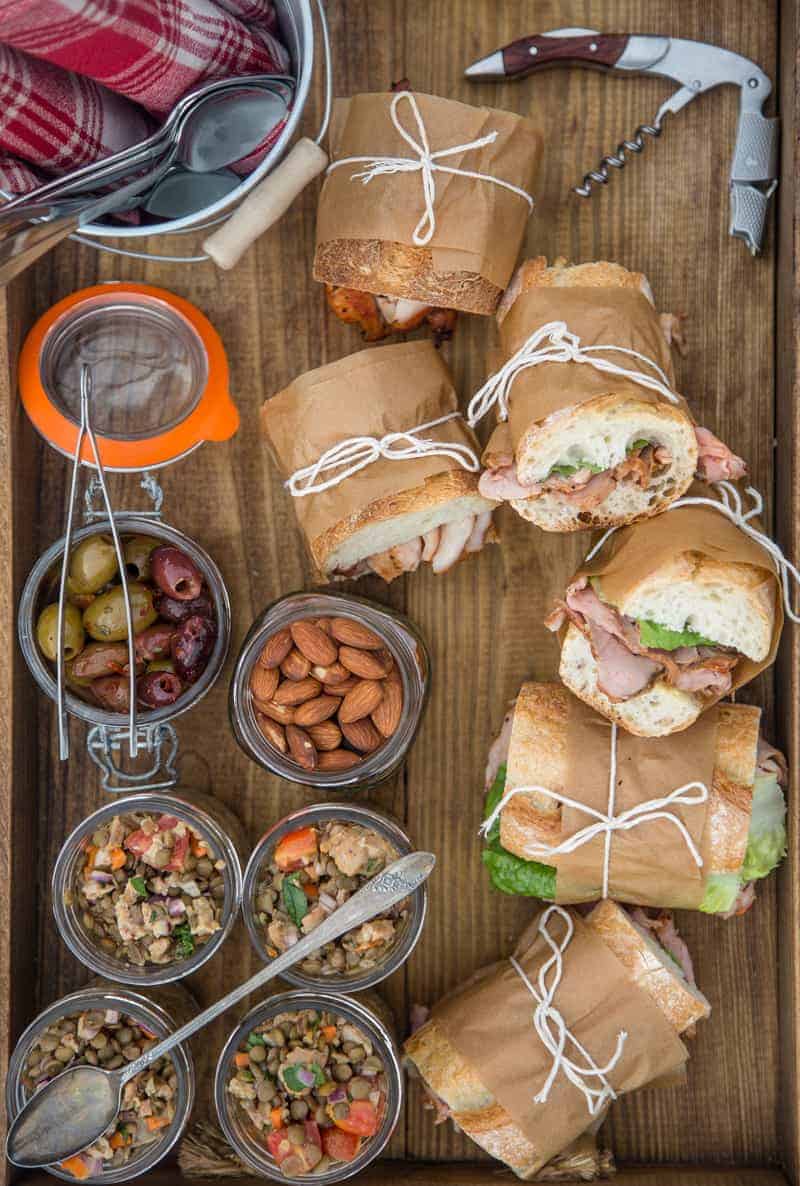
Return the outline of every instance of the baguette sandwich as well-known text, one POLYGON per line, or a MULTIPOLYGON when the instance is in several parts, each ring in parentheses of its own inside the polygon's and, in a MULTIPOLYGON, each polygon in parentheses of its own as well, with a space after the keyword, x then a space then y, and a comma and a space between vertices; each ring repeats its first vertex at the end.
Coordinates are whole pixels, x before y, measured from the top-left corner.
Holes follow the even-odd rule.
MULTIPOLYGON (((563 532, 625 524, 660 512, 687 489, 695 475, 710 481, 741 478, 746 465, 707 429, 696 425, 684 400, 676 395, 673 401, 625 376, 608 374, 576 361, 552 361, 518 372, 508 394, 509 418, 498 425, 485 450, 481 490, 485 496, 509 502, 521 517, 548 531, 563 532)), ((551 321, 565 322, 568 330, 578 334, 582 346, 617 346, 653 361, 674 393, 675 379, 669 345, 680 342, 680 322, 672 315, 658 315, 647 279, 614 263, 598 262, 569 266, 561 258, 550 268, 542 256, 521 265, 497 313, 504 357, 510 358, 533 332, 551 321)), ((652 379, 656 371, 640 358, 607 349, 599 357, 652 379)))
MULTIPOLYGON (((789 775, 783 756, 760 737, 760 711, 750 705, 720 704, 715 733, 710 736, 713 749, 709 790, 703 833, 697 842, 704 859, 699 910, 727 917, 745 912, 754 902, 756 884, 776 868, 786 853, 786 807, 784 795, 789 775)), ((583 802, 582 787, 569 780, 570 695, 561 685, 550 683, 525 683, 505 718, 499 737, 491 748, 486 773, 486 816, 490 815, 513 787, 536 785, 583 802)), ((529 858, 532 846, 556 846, 562 838, 563 803, 531 790, 511 797, 487 837, 483 858, 494 887, 506 893, 563 901, 582 901, 588 897, 573 882, 565 898, 559 889, 558 856, 529 858)), ((651 844, 641 883, 646 887, 640 901, 652 896, 653 873, 669 880, 668 851, 651 844)), ((664 907, 688 905, 677 873, 673 896, 668 892, 657 904, 664 907)), ((684 737, 674 743, 660 742, 662 758, 668 758, 676 745, 685 751, 684 737)), ((624 754, 617 762, 623 779, 627 770, 624 754)))
POLYGON ((478 493, 477 439, 460 416, 450 374, 430 341, 413 341, 365 350, 302 375, 263 405, 260 423, 285 478, 345 442, 407 432, 436 420, 446 421, 417 435, 422 439, 471 453, 474 469, 463 468, 448 455, 436 454, 390 460, 382 456, 325 490, 292 499, 313 560, 323 580, 353 579, 373 572, 388 582, 427 563, 438 575, 496 538, 491 521, 494 505, 478 493))
MULTIPOLYGON (((440 1023, 435 1008, 432 1016, 405 1044, 406 1057, 421 1078, 439 1114, 449 1116, 456 1126, 493 1157, 504 1163, 522 1180, 534 1179, 551 1155, 544 1142, 533 1139, 529 1128, 504 1105, 486 1082, 489 1075, 476 1058, 467 1058, 460 1050, 455 1027, 440 1023)), ((622 969, 618 969, 626 992, 645 994, 672 1034, 691 1036, 696 1022, 709 1016, 710 1004, 694 984, 687 950, 679 963, 659 941, 659 931, 637 919, 611 900, 598 904, 578 926, 586 926, 590 945, 599 941, 622 969)), ((501 1052, 508 1063, 508 1077, 516 1082, 532 1050, 529 1032, 516 1033, 505 1015, 484 1011, 487 1043, 502 1042, 507 1048, 501 1052)), ((460 998, 480 1017, 482 983, 492 985, 498 975, 497 969, 486 969, 441 1003, 448 1012, 460 998)), ((637 1015, 625 1008, 624 1015, 631 1028, 629 1040, 647 1042, 648 1033, 637 1033, 637 1015)), ((535 927, 534 923, 522 937, 515 954, 520 959, 529 947, 535 927)), ((514 1111, 523 1111, 527 1101, 515 1092, 514 1111)), ((541 1123, 548 1128, 547 1105, 540 1104, 541 1123)), ((590 996, 598 988, 585 981, 583 992, 590 996)))

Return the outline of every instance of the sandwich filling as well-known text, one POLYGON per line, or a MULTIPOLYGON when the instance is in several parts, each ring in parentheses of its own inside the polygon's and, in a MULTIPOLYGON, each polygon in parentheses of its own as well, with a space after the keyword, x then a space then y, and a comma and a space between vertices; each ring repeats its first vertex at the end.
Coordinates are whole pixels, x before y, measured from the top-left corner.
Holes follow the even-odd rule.
MULTIPOLYGON (((755 901, 755 883, 766 877, 779 865, 786 853, 787 840, 785 791, 788 784, 788 770, 783 754, 759 737, 750 823, 745 857, 739 872, 710 874, 707 880, 704 897, 699 910, 726 918, 745 913, 755 901)), ((492 886, 507 894, 534 897, 545 900, 556 900, 557 868, 542 862, 522 858, 504 848, 500 839, 500 822, 498 818, 487 835, 481 859, 488 869, 492 886)), ((488 818, 504 795, 513 708, 507 716, 500 734, 490 751, 486 774, 487 791, 484 818, 488 818)), ((684 968, 683 949, 673 941, 673 928, 666 927, 655 936, 684 968)), ((637 910, 632 913, 635 921, 642 912, 637 910)))
MULTIPOLYGON (((488 499, 507 501, 557 495, 577 512, 590 511, 602 504, 620 484, 633 484, 644 490, 648 488, 654 479, 662 476, 672 463, 672 457, 667 446, 646 440, 636 440, 630 447, 624 459, 610 468, 601 469, 586 460, 555 465, 543 480, 526 485, 520 482, 514 457, 510 455, 495 457, 494 464, 481 475, 479 492, 488 499)), ((746 463, 706 428, 695 427, 698 450, 696 478, 705 481, 737 480, 746 474, 746 463)))
POLYGON ((343 579, 354 579, 374 572, 388 582, 405 572, 415 572, 422 563, 429 563, 436 574, 445 573, 464 556, 481 550, 491 525, 491 510, 477 514, 468 515, 461 519, 435 527, 422 535, 378 553, 369 556, 346 570, 338 570, 331 575, 343 579))
POLYGON ((326 298, 330 310, 344 323, 357 325, 361 331, 363 339, 368 342, 378 341, 390 336, 404 334, 426 325, 431 329, 436 346, 452 338, 457 316, 456 310, 437 307, 418 300, 378 295, 352 288, 326 284, 326 298))
POLYGON ((739 651, 724 647, 688 629, 677 631, 644 619, 634 620, 602 600, 585 576, 568 587, 565 597, 545 620, 545 626, 555 633, 569 619, 588 640, 597 665, 597 686, 612 702, 624 701, 644 691, 658 678, 682 691, 718 699, 731 691, 733 672, 742 655, 739 651))

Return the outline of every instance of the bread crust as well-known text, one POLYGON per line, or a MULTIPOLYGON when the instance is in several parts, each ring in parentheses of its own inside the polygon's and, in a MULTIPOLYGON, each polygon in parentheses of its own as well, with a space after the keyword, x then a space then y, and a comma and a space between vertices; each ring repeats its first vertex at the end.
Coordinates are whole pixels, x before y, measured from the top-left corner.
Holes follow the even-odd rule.
POLYGON ((585 919, 590 929, 601 938, 629 972, 636 984, 655 1001, 678 1034, 684 1033, 698 1021, 708 1017, 711 1011, 708 1001, 698 992, 694 990, 674 971, 656 957, 627 913, 614 901, 607 899, 598 904, 585 919))
MULTIPOLYGON (((722 704, 719 711, 714 768, 709 795, 707 823, 708 837, 706 873, 737 873, 744 862, 749 832, 761 715, 760 709, 749 705, 722 704)), ((507 787, 540 784, 558 793, 571 793, 565 784, 567 759, 566 741, 569 692, 560 684, 530 682, 522 685, 515 707, 507 766, 507 787)), ((561 838, 561 805, 539 794, 514 795, 500 815, 500 840, 505 849, 527 860, 531 843, 557 844, 561 838)), ((547 859, 536 857, 543 864, 547 859)))
POLYGON ((314 280, 381 295, 402 297, 422 301, 431 305, 477 314, 489 315, 495 312, 503 291, 478 273, 465 271, 438 272, 433 266, 433 253, 429 248, 410 246, 397 242, 379 240, 336 239, 317 245, 313 267, 314 280))
POLYGON ((460 468, 445 471, 431 476, 418 486, 373 501, 346 518, 341 520, 312 541, 310 546, 313 559, 323 576, 331 572, 329 559, 346 540, 367 526, 383 522, 402 515, 434 509, 468 496, 476 498, 476 511, 493 510, 496 504, 483 499, 478 492, 478 476, 460 468))
POLYGON ((538 256, 523 262, 518 268, 503 296, 496 316, 500 323, 520 294, 533 288, 552 287, 603 287, 628 288, 641 292, 654 304, 649 282, 644 274, 633 272, 616 263, 608 261, 594 261, 569 266, 565 257, 557 257, 550 266, 545 256, 538 256))

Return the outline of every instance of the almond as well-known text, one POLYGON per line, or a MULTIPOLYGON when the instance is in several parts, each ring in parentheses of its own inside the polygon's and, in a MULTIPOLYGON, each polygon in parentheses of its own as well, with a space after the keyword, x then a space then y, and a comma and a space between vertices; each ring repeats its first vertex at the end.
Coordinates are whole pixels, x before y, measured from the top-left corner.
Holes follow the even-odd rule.
POLYGON ((294 719, 294 709, 286 705, 279 704, 274 701, 259 703, 257 705, 258 712, 263 715, 282 725, 287 725, 293 723, 294 719))
POLYGON ((291 680, 299 681, 304 679, 309 676, 311 668, 311 662, 295 648, 287 656, 281 664, 280 669, 284 676, 291 680))
POLYGON ((316 749, 309 735, 302 729, 292 724, 286 728, 286 737, 291 755, 300 766, 307 770, 314 770, 317 766, 318 758, 316 749))
POLYGON ((290 631, 286 628, 279 631, 268 639, 259 656, 258 662, 265 668, 278 668, 292 648, 292 640, 290 631))
POLYGON ((314 698, 319 695, 321 686, 318 681, 312 678, 308 678, 298 681, 287 680, 281 683, 273 696, 273 703, 280 705, 296 706, 314 698))
POLYGON ((348 743, 355 749, 363 753, 369 753, 378 748, 385 740, 368 718, 364 718, 359 720, 341 724, 342 732, 348 743))
POLYGON ((387 738, 391 737, 398 727, 402 713, 404 697, 401 679, 395 672, 382 682, 383 690, 383 699, 376 709, 371 714, 372 722, 383 737, 387 738))
POLYGON ((258 714, 258 722, 259 728, 266 739, 271 745, 282 753, 286 753, 288 747, 285 732, 283 727, 275 721, 262 714, 258 714))
POLYGON ((267 668, 258 663, 253 668, 250 675, 249 685, 251 693, 257 701, 266 702, 271 700, 279 684, 280 676, 277 668, 267 668))
POLYGON ((338 683, 324 685, 324 692, 329 695, 337 696, 342 698, 357 685, 358 681, 357 677, 350 675, 345 681, 338 683))
POLYGON ((328 617, 322 617, 315 620, 317 626, 327 634, 331 635, 331 625, 332 619, 328 617))
POLYGON ((385 649, 369 651, 344 645, 339 649, 339 661, 349 671, 363 679, 376 680, 384 678, 391 670, 394 665, 393 659, 389 652, 385 649))
POLYGON ((332 717, 339 708, 341 702, 338 697, 322 695, 305 702, 295 710, 295 724, 305 728, 318 724, 332 717))
POLYGON ((344 682, 350 678, 351 674, 342 664, 337 661, 328 666, 314 665, 310 673, 324 684, 336 684, 344 682))
POLYGON ((327 633, 311 620, 301 619, 291 624, 290 630, 295 646, 312 665, 329 666, 337 661, 337 647, 327 633))
POLYGON ((375 650, 384 648, 384 642, 377 634, 353 619, 347 618, 334 618, 331 622, 331 633, 336 640, 343 644, 369 650, 375 650))
POLYGON ((352 751, 344 749, 337 749, 318 754, 318 763, 317 768, 321 771, 339 771, 348 770, 362 761, 361 757, 352 751))
POLYGON ((340 747, 342 740, 342 732, 332 720, 327 720, 309 727, 308 732, 314 744, 318 751, 331 751, 340 747))
POLYGON ((359 720, 371 714, 380 703, 383 697, 383 687, 380 682, 368 680, 359 680, 355 687, 347 693, 342 701, 338 714, 338 718, 340 725, 359 720))

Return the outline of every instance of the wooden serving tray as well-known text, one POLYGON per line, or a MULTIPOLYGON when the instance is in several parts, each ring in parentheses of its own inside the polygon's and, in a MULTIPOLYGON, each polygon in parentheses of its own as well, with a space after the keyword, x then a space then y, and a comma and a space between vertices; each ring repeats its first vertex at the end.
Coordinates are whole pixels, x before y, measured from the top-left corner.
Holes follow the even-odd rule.
MULTIPOLYGON (((561 0, 403 0, 329 0, 336 94, 382 89, 405 74, 416 89, 516 110, 538 119, 545 133, 544 166, 526 252, 618 261, 648 274, 660 309, 686 313, 691 354, 679 364, 680 383, 698 417, 747 458, 786 554, 800 556, 797 475, 798 302, 794 275, 800 242, 797 130, 798 8, 787 0, 561 0), (666 122, 664 135, 588 203, 568 193, 585 171, 651 115, 671 90, 666 82, 560 69, 521 83, 471 85, 461 75, 468 62, 519 35, 569 25, 593 25, 609 31, 669 33, 729 47, 754 59, 779 83, 778 106, 783 122, 781 182, 763 256, 755 260, 728 233, 728 169, 734 146, 738 96, 730 87, 716 90, 666 122)), ((227 347, 242 427, 230 445, 208 446, 163 473, 166 519, 197 539, 218 561, 230 589, 234 614, 233 654, 256 614, 277 595, 304 587, 311 580, 291 508, 258 433, 260 403, 299 372, 359 349, 357 334, 330 317, 311 274, 316 194, 312 187, 230 275, 204 265, 142 263, 67 243, 0 294, 0 537, 7 543, 0 569, 0 841, 0 1066, 23 1027, 44 1006, 89 978, 56 937, 49 902, 50 870, 67 831, 105 799, 83 746, 85 727, 73 722, 70 764, 57 762, 54 710, 34 686, 16 642, 15 615, 20 587, 39 552, 61 534, 68 464, 39 442, 21 410, 15 387, 15 358, 33 318, 77 287, 115 278, 149 281, 190 298, 213 320, 227 347)), ((533 904, 491 892, 479 858, 484 757, 510 698, 525 677, 549 678, 555 672, 556 646, 539 622, 585 547, 585 539, 542 535, 510 513, 501 516, 503 543, 440 579, 422 571, 386 589, 376 580, 362 582, 358 590, 400 608, 417 622, 429 641, 434 664, 432 700, 404 771, 367 800, 401 819, 417 843, 438 853, 426 931, 410 962, 381 988, 404 1030, 411 1002, 432 1002, 478 967, 509 951, 533 904)), ((745 690, 742 698, 766 706, 766 731, 793 755, 789 858, 746 917, 727 922, 688 913, 679 919, 714 1014, 694 1041, 687 1086, 625 1098, 613 1108, 606 1132, 625 1186, 779 1186, 800 1174, 797 1090, 800 963, 798 880, 798 631, 787 627, 778 666, 745 690)), ((267 825, 312 797, 269 776, 239 752, 228 725, 226 695, 231 662, 212 694, 179 723, 184 784, 215 793, 240 814, 254 842, 267 825)), ((361 1178, 363 1182, 487 1186, 498 1169, 448 1125, 435 1128, 413 1083, 389 1156, 361 1178)), ((256 968, 243 924, 188 986, 207 1004, 256 968)), ((461 317, 454 341, 444 349, 465 400, 484 379, 490 319, 461 317)), ((199 1078, 201 1101, 209 1102, 214 1061, 233 1016, 206 1033, 199 1078)), ((112 493, 118 509, 144 505, 136 478, 113 477, 112 493)), ((150 249, 187 255, 199 242, 152 239, 150 249)), ((313 136, 322 97, 319 76, 305 125, 313 136)), ((178 1180, 169 1164, 149 1176, 154 1185, 178 1180)))

